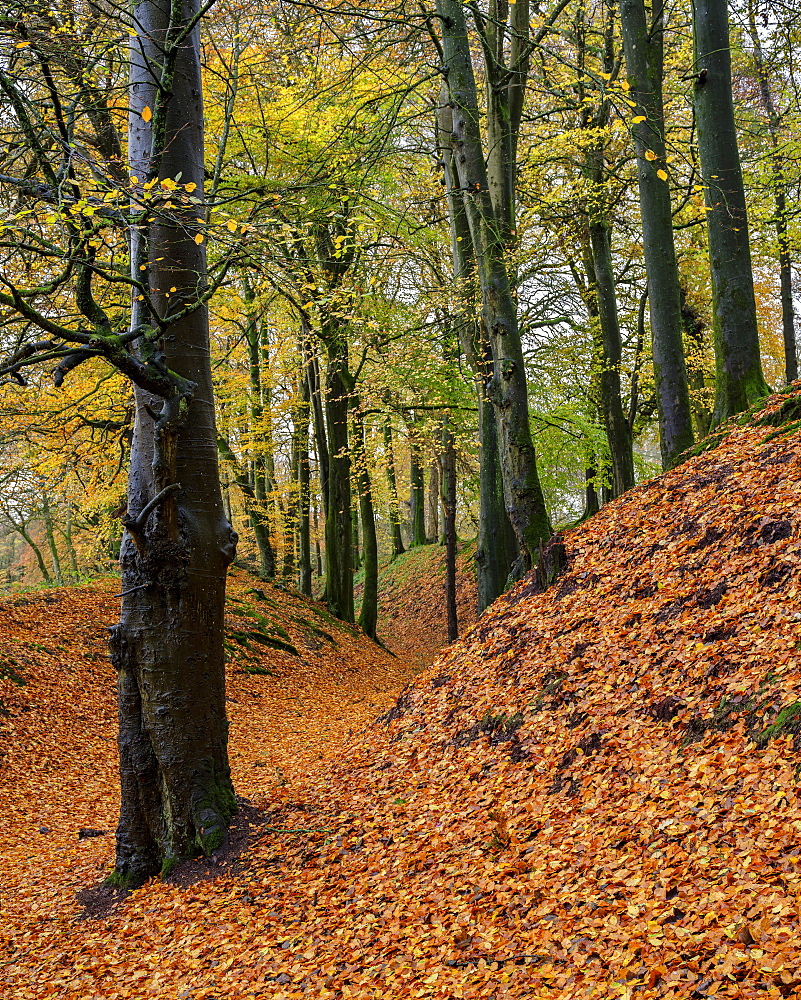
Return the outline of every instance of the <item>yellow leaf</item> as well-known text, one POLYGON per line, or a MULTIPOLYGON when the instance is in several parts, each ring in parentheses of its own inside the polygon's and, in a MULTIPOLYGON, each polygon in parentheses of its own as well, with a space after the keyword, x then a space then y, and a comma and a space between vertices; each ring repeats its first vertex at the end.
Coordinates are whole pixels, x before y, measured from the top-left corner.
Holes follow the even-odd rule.
POLYGON ((146 105, 141 112, 141 117, 145 122, 149 122, 152 118, 152 111, 149 106, 146 105))
POLYGON ((237 231, 237 223, 234 219, 229 219, 226 224, 229 231, 233 233, 237 231))
POLYGON ((628 82, 626 81, 621 81, 620 85, 621 87, 624 91, 628 91, 630 90, 630 86, 628 82))
POLYGON ((203 243, 204 239, 204 238, 203 234, 199 233, 195 236, 195 243, 199 245, 203 243))
POLYGON ((668 180, 668 176, 667 172, 663 169, 659 169, 657 172, 657 177, 661 180, 666 181, 668 180))
POLYGON ((185 190, 189 193, 191 193, 196 190, 198 184, 191 182, 184 185, 185 190))
POLYGON ((644 155, 647 161, 655 161, 657 158, 656 154, 650 149, 646 149, 644 155))
POLYGON ((647 121, 646 116, 642 115, 638 115, 638 116, 633 117, 632 122, 636 124, 641 123, 647 121))

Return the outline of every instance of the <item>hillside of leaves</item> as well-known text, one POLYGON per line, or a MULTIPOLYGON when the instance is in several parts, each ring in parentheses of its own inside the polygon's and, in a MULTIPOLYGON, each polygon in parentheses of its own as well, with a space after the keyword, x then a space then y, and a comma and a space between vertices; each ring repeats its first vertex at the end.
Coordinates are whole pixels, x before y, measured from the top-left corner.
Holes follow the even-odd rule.
POLYGON ((769 412, 733 429, 717 447, 627 494, 567 536, 568 568, 549 592, 539 595, 527 580, 482 616, 469 634, 393 699, 393 695, 417 670, 328 620, 319 607, 235 574, 229 619, 231 756, 242 807, 228 848, 126 896, 95 887, 114 859, 110 831, 115 820, 113 677, 103 651, 103 629, 115 611, 109 586, 18 597, 0 605, 3 661, 3 879, 0 920, 4 997, 371 998, 793 997, 801 994, 801 806, 798 790, 801 719, 801 609, 799 605, 801 458, 798 397, 774 397, 769 412))

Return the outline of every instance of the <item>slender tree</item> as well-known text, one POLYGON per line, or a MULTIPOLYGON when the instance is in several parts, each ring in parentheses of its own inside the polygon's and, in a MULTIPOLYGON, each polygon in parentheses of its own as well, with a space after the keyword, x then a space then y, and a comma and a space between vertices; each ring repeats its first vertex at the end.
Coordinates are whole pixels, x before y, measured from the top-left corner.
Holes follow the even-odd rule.
POLYGON ((729 25, 726 0, 694 0, 694 102, 698 131, 698 147, 705 195, 713 301, 713 329, 716 363, 716 394, 713 425, 717 425, 732 415, 741 412, 769 392, 761 366, 746 204, 733 110, 729 25))
POLYGON ((664 0, 651 0, 647 11, 645 0, 621 0, 620 13, 630 93, 635 103, 633 129, 637 159, 639 193, 648 288, 654 372, 663 468, 670 468, 693 441, 692 421, 687 374, 682 338, 681 293, 675 247, 666 149, 663 93, 664 39, 664 0))

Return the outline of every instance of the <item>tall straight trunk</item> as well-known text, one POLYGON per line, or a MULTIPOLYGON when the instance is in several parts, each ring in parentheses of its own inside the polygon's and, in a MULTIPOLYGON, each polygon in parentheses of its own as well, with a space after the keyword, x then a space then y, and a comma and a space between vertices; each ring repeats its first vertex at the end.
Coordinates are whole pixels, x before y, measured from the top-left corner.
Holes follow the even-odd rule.
MULTIPOLYGON (((218 848, 236 807, 228 760, 223 637, 226 570, 235 553, 236 537, 223 513, 218 471, 207 310, 197 302, 198 289, 206 288, 206 245, 198 240, 197 208, 189 204, 151 216, 155 220, 132 230, 132 275, 147 281, 153 306, 163 318, 176 302, 195 305, 169 325, 159 347, 176 389, 163 399, 138 388, 129 477, 127 531, 121 549, 123 597, 120 622, 111 635, 112 660, 118 672, 119 739, 121 790, 115 873, 118 882, 136 885, 185 856, 218 848)), ((139 185, 180 175, 183 184, 192 184, 202 204, 204 177, 199 24, 184 32, 187 20, 198 13, 197 0, 171 6, 164 0, 141 0, 132 10, 138 34, 130 46, 129 163, 139 185)), ((147 303, 134 300, 132 310, 133 330, 148 322, 147 303)), ((154 346, 140 339, 135 347, 144 357, 154 346)))
POLYGON ((458 625, 456 579, 457 536, 456 531, 456 455, 452 430, 446 420, 442 434, 442 455, 441 500, 445 517, 446 570, 445 581, 445 590, 449 643, 458 639, 458 625))
MULTIPOLYGON (((257 543, 261 574, 268 578, 274 578, 276 571, 275 553, 272 545, 268 498, 268 487, 264 462, 264 452, 267 445, 264 424, 265 418, 261 372, 262 351, 260 326, 255 317, 250 316, 245 332, 248 347, 249 369, 249 388, 251 429, 257 453, 253 462, 252 485, 252 496, 246 504, 247 512, 257 543)), ((245 304, 251 304, 254 298, 250 285, 245 285, 245 304)))
POLYGON ((682 335, 679 275, 674 242, 670 190, 667 168, 663 95, 663 66, 664 0, 651 0, 648 21, 645 0, 621 0, 620 12, 630 95, 637 105, 633 128, 637 158, 639 193, 651 323, 653 361, 663 470, 672 467, 681 453, 693 443, 692 419, 682 335))
POLYGON ((311 597, 312 589, 310 502, 309 426, 310 422, 310 390, 304 367, 299 379, 297 404, 293 409, 293 447, 297 469, 298 501, 297 510, 299 590, 303 595, 311 597))
POLYGON ((77 554, 74 544, 72 526, 73 528, 73 509, 72 505, 68 500, 66 508, 66 514, 64 532, 65 545, 70 563, 71 574, 74 580, 78 579, 80 575, 77 554))
POLYGON ((418 547, 426 544, 425 519, 425 489, 423 469, 421 463, 419 446, 415 439, 415 433, 413 430, 409 437, 410 457, 410 547, 418 547))
POLYGON ((404 554, 405 550, 402 536, 398 495, 392 428, 390 416, 386 416, 384 420, 383 429, 386 463, 386 474, 389 493, 389 513, 392 547, 392 559, 404 554))
POLYGON ((318 357, 311 340, 308 319, 303 318, 306 349, 306 361, 307 379, 309 388, 320 483, 324 515, 328 512, 329 490, 330 460, 325 421, 325 403, 321 383, 318 357))
POLYGON ((694 0, 694 18, 695 71, 694 100, 697 124, 699 157, 705 193, 713 303, 713 331, 716 361, 716 395, 713 423, 715 427, 732 415, 744 410, 769 392, 762 370, 758 334, 746 206, 733 109, 730 48, 727 0, 694 0))
POLYGON ((378 551, 371 481, 367 462, 364 421, 355 387, 351 384, 353 457, 359 494, 359 505, 362 528, 364 579, 362 603, 358 621, 359 625, 366 635, 374 640, 377 636, 378 594, 378 551))
MULTIPOLYGON (((274 553, 269 535, 269 529, 264 519, 262 506, 258 499, 253 481, 240 464, 224 434, 218 433, 217 444, 219 453, 225 461, 229 463, 233 471, 234 481, 242 493, 244 507, 256 540, 259 553, 262 573, 272 578, 275 572, 274 553), (272 555, 272 572, 268 573, 265 569, 265 553, 272 555)), ((230 501, 226 502, 223 494, 223 504, 226 517, 230 520, 230 501)))
POLYGON ((329 473, 329 501, 325 526, 326 552, 325 556, 326 572, 325 594, 331 613, 341 620, 352 623, 354 619, 351 519, 352 504, 350 475, 351 471, 348 436, 349 400, 347 385, 348 374, 348 358, 347 341, 343 332, 334 327, 338 321, 334 320, 322 330, 327 354, 326 399, 327 434, 330 458, 329 473))
POLYGON ((504 239, 489 189, 480 130, 478 104, 471 52, 467 34, 463 4, 457 0, 437 0, 436 9, 441 20, 445 76, 453 118, 450 138, 458 180, 476 258, 476 268, 482 295, 483 316, 492 352, 493 370, 488 395, 495 408, 506 508, 517 538, 520 553, 513 572, 517 578, 530 567, 541 545, 550 537, 551 529, 537 472, 536 459, 529 423, 526 375, 515 301, 507 272, 504 239))
POLYGON ((352 564, 354 573, 358 572, 361 567, 361 562, 359 536, 359 511, 356 507, 352 507, 351 512, 351 528, 352 550, 352 564))
POLYGON ((53 572, 53 576, 58 584, 63 583, 63 578, 60 558, 55 537, 54 523, 50 506, 46 493, 42 494, 42 512, 48 546, 50 553, 53 572))
POLYGON ((454 276, 459 310, 455 319, 460 345, 474 376, 478 410, 478 423, 480 484, 478 542, 476 552, 478 613, 480 614, 504 592, 517 552, 515 534, 506 512, 494 406, 486 394, 486 386, 491 382, 493 368, 491 348, 482 326, 475 318, 477 292, 474 249, 458 179, 450 137, 453 130, 453 117, 445 88, 437 118, 438 150, 447 190, 454 276))
POLYGON ((436 459, 430 467, 426 509, 426 537, 428 543, 435 543, 439 541, 440 477, 439 472, 439 464, 436 459))
POLYGON ((313 506, 313 523, 315 538, 315 548, 316 574, 319 579, 323 576, 323 567, 321 547, 319 537, 319 526, 318 509, 316 499, 313 506))
POLYGON ((781 121, 772 92, 770 74, 763 52, 760 35, 757 26, 754 0, 748 0, 748 31, 753 48, 752 53, 761 99, 767 120, 771 151, 770 155, 775 214, 775 227, 779 249, 780 283, 786 379, 788 383, 798 378, 798 365, 792 285, 792 262, 788 232, 787 187, 783 159, 780 149, 781 135, 781 121))
POLYGON ((622 344, 619 324, 609 232, 604 222, 591 219, 589 225, 592 273, 588 275, 594 284, 600 334, 599 348, 597 360, 601 410, 610 451, 613 496, 619 496, 635 485, 632 432, 622 401, 620 371, 622 359, 622 344))

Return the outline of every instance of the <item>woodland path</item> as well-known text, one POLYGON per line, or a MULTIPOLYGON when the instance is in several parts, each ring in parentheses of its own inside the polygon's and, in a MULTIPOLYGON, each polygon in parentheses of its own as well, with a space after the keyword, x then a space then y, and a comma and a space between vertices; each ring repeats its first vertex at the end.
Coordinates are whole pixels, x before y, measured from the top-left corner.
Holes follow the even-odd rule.
MULTIPOLYGON (((102 920, 120 898, 98 886, 113 866, 114 832, 118 807, 116 737, 115 678, 106 653, 106 629, 116 621, 118 580, 110 579, 85 587, 34 592, 0 600, 0 696, 5 707, 0 724, 3 885, 0 889, 0 978, 6 980, 3 997, 148 996, 172 983, 167 963, 161 978, 150 979, 148 964, 131 971, 125 959, 105 961, 114 950, 102 920), (118 965, 126 984, 117 992, 97 979, 99 952, 107 975, 118 965)), ((252 625, 296 649, 297 656, 253 642, 233 650, 244 655, 229 666, 228 695, 231 728, 230 757, 235 786, 243 805, 230 848, 217 859, 202 860, 177 873, 172 881, 182 885, 221 874, 254 833, 247 829, 276 797, 291 802, 294 787, 339 752, 345 741, 391 707, 404 685, 433 660, 443 640, 443 623, 438 620, 438 582, 419 579, 420 559, 413 558, 383 601, 379 630, 394 656, 326 616, 324 610, 280 589, 268 587, 235 570, 229 584, 229 633, 252 625), (408 619, 408 600, 425 612, 418 621, 408 619)), ((442 551, 432 546, 424 561, 440 561, 442 551)))

